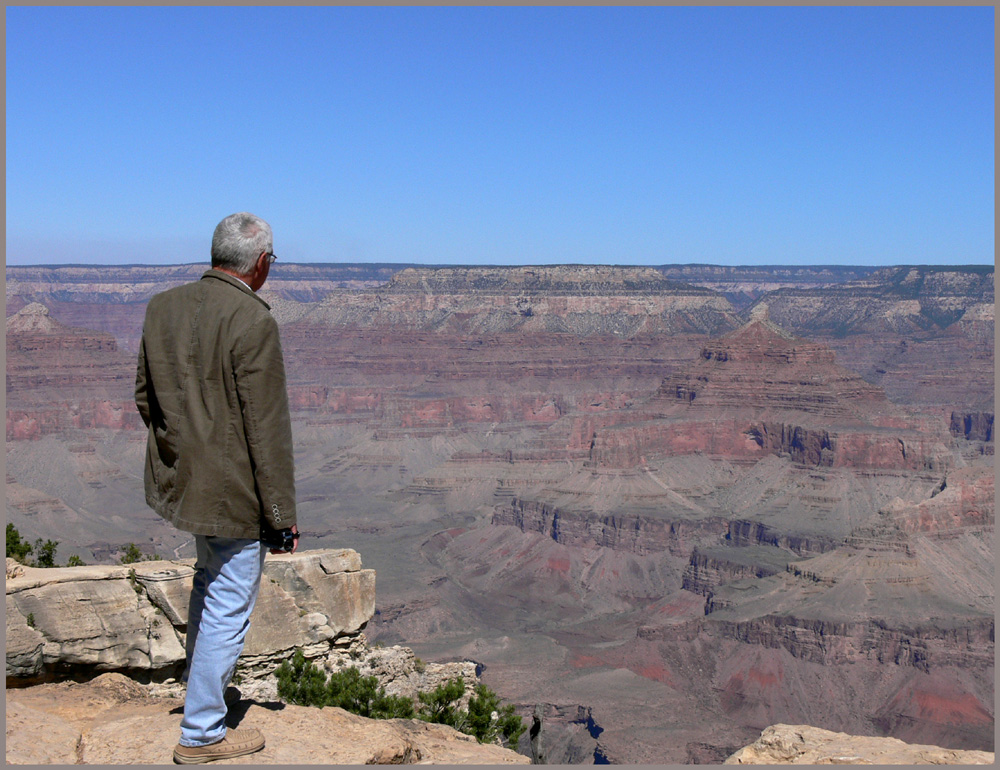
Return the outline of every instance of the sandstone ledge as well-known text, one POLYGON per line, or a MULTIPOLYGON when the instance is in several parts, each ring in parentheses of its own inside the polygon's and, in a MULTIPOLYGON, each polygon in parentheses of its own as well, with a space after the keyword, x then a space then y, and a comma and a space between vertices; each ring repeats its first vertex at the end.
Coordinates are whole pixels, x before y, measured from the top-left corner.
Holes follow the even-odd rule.
MULTIPOLYGON (((151 696, 145 688, 121 674, 107 673, 85 683, 53 683, 6 691, 6 760, 8 764, 172 764, 172 750, 178 739, 183 700, 151 696)), ((449 727, 412 720, 370 720, 336 708, 317 709, 274 702, 242 701, 230 710, 228 725, 259 728, 265 734, 266 746, 261 752, 215 764, 298 765, 325 764, 530 764, 529 758, 495 745, 484 745, 449 727)))
MULTIPOLYGON (((8 564, 6 587, 6 680, 9 688, 86 673, 117 671, 139 678, 163 679, 176 675, 183 664, 188 604, 193 574, 192 561, 161 561, 132 564, 48 569, 26 568, 8 564)), ((257 604, 240 663, 241 669, 271 670, 295 648, 303 648, 309 658, 325 654, 335 646, 350 645, 374 614, 375 572, 361 567, 361 557, 351 549, 336 549, 267 556, 257 604)))
POLYGON ((765 729, 756 742, 738 751, 726 760, 725 764, 878 764, 885 765, 914 764, 994 764, 994 752, 956 750, 926 745, 908 744, 895 738, 883 737, 855 736, 826 730, 806 725, 790 725, 778 724, 765 729))

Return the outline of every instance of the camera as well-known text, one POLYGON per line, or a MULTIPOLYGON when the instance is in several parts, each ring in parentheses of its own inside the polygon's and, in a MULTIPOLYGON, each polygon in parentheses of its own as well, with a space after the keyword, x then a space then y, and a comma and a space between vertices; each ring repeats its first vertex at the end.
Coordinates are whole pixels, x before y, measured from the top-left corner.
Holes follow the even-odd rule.
POLYGON ((291 552, 295 546, 298 535, 289 528, 278 530, 272 528, 265 524, 262 524, 260 532, 260 541, 266 546, 273 550, 280 550, 286 552, 291 552))

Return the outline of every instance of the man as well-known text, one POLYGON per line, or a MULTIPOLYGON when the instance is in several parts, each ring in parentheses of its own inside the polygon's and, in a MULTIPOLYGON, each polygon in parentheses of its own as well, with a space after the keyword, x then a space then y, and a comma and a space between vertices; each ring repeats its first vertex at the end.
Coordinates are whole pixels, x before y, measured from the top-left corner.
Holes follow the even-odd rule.
POLYGON ((135 401, 148 431, 144 484, 147 504, 176 527, 194 534, 197 557, 187 625, 187 686, 180 740, 174 751, 175 763, 202 763, 251 753, 264 748, 264 736, 254 728, 227 731, 225 692, 246 638, 267 550, 260 540, 263 527, 286 531, 292 553, 298 545, 290 417, 278 327, 266 303, 255 294, 264 284, 274 257, 271 226, 251 213, 236 213, 224 219, 215 229, 211 249, 211 268, 197 281, 155 295, 148 304, 138 360, 135 401))

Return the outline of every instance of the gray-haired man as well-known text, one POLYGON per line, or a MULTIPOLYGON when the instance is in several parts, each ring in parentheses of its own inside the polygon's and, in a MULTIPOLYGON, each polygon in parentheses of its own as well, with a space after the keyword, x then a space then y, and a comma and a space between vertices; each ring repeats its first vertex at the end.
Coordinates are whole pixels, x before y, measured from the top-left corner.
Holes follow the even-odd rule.
POLYGON ((251 213, 237 213, 226 218, 216 227, 211 246, 212 267, 198 281, 157 294, 148 303, 138 361, 135 401, 149 432, 144 479, 147 504, 178 528, 194 534, 197 557, 187 628, 187 690, 179 743, 173 752, 175 763, 201 763, 253 753, 264 747, 264 736, 254 728, 227 731, 224 693, 244 644, 267 550, 260 540, 263 527, 292 533, 290 549, 298 547, 291 430, 283 360, 277 325, 266 303, 255 294, 265 283, 274 258, 271 226, 251 213))

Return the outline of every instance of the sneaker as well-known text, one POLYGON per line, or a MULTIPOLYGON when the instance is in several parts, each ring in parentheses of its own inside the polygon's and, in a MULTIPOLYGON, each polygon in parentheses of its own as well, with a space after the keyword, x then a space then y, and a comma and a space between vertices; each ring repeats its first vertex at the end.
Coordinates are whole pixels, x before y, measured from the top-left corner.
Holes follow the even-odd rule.
POLYGON ((241 691, 235 687, 231 686, 224 691, 224 702, 227 708, 231 708, 239 702, 241 698, 241 691))
POLYGON ((176 764, 199 764, 251 754, 264 748, 265 742, 263 734, 255 728, 228 729, 225 737, 217 743, 195 747, 187 747, 179 744, 174 748, 173 759, 176 764))

